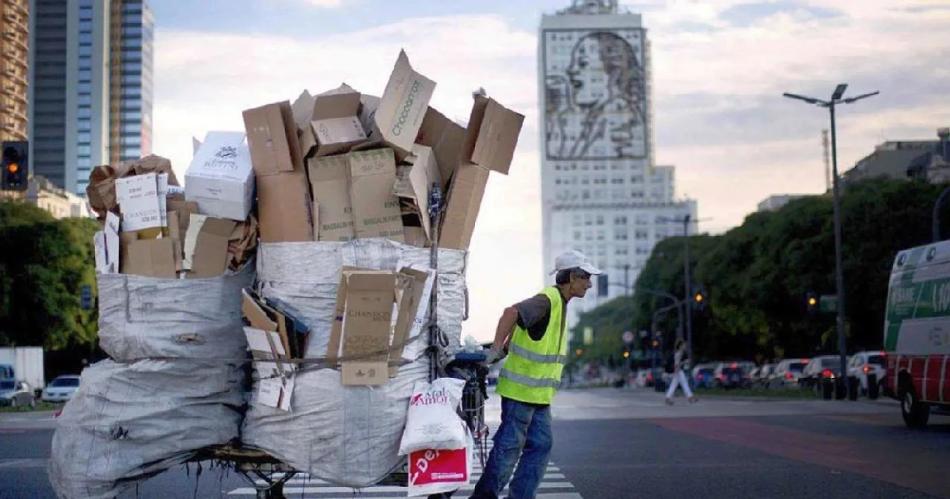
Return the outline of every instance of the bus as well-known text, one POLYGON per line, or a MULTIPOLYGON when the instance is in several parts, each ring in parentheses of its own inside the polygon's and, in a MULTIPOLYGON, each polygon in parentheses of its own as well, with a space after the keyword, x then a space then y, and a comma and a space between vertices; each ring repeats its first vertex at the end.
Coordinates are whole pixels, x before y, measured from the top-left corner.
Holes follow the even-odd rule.
POLYGON ((887 357, 886 387, 888 392, 899 400, 903 418, 907 426, 917 428, 926 426, 932 409, 946 412, 950 407, 950 367, 947 362, 950 357, 950 240, 899 251, 895 258, 889 281, 884 324, 884 347, 887 357))

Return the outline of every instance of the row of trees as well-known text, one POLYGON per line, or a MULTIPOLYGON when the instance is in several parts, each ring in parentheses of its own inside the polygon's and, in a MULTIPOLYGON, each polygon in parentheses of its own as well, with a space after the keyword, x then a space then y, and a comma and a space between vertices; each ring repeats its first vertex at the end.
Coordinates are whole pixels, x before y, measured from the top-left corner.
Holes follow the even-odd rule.
MULTIPOLYGON (((809 291, 830 295, 835 294, 832 201, 830 196, 812 196, 793 201, 778 211, 755 213, 747 217, 742 225, 718 236, 703 235, 691 236, 689 240, 693 282, 703 285, 708 296, 705 311, 694 313, 694 353, 698 359, 739 358, 761 360, 793 356, 808 356, 836 351, 835 318, 832 314, 811 317, 806 313, 805 296, 809 291)), ((935 200, 945 186, 914 182, 875 179, 848 185, 842 196, 842 216, 848 350, 880 349, 889 271, 898 250, 931 242, 931 215, 935 200)), ((674 237, 658 242, 635 284, 632 297, 619 297, 581 316, 573 337, 579 339, 587 326, 595 330, 595 344, 584 349, 586 356, 603 359, 622 351, 622 331, 650 331, 654 311, 670 302, 645 292, 655 289, 683 297, 684 237, 674 237)), ((675 336, 677 323, 675 310, 658 322, 667 349, 675 336)), ((950 235, 950 215, 943 216, 942 232, 950 235)))
POLYGON ((95 347, 97 331, 97 313, 94 306, 85 310, 81 306, 81 290, 84 285, 91 286, 94 304, 95 286, 94 258, 92 240, 98 225, 94 220, 78 218, 57 220, 43 210, 21 201, 0 201, 0 346, 42 346, 56 357, 55 352, 91 352, 95 347))

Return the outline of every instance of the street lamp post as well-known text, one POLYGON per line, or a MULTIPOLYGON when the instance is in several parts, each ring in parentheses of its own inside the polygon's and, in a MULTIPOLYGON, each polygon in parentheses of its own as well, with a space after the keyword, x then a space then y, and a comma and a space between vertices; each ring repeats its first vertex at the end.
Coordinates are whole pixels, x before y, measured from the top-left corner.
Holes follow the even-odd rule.
POLYGON ((691 281, 689 247, 689 233, 688 228, 690 220, 690 214, 686 214, 683 219, 683 234, 685 243, 684 252, 684 272, 685 276, 684 283, 684 296, 683 305, 686 318, 687 348, 687 358, 693 363, 692 320, 691 281))
POLYGON ((849 104, 865 98, 877 95, 878 91, 868 93, 853 97, 842 99, 848 84, 842 83, 835 88, 830 100, 825 100, 789 93, 783 93, 784 97, 800 100, 829 109, 830 116, 832 150, 833 208, 834 236, 835 244, 835 269, 837 304, 836 334, 837 334, 841 373, 840 378, 847 378, 846 358, 845 325, 845 293, 843 271, 841 218, 839 177, 837 168, 835 108, 836 104, 849 104))

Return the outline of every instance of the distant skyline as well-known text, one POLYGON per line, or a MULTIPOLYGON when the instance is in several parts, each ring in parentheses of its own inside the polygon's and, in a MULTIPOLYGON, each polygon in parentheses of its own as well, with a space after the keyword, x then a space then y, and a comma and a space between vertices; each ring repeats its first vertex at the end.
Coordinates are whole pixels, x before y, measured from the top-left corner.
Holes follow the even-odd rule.
MULTIPOLYGON (((839 82, 850 83, 849 94, 880 90, 882 95, 840 109, 838 123, 839 167, 843 172, 885 140, 934 139, 937 128, 950 125, 950 107, 946 103, 950 41, 950 5, 942 1, 781 1, 767 2, 711 1, 620 2, 642 16, 652 42, 656 163, 676 165, 677 196, 697 199, 704 232, 720 233, 741 223, 770 194, 824 192, 821 130, 828 127, 826 111, 781 98, 782 91, 827 97, 839 82)), ((241 110, 270 102, 293 99, 305 88, 319 93, 344 81, 365 93, 380 94, 400 48, 405 48, 415 68, 438 82, 432 104, 451 117, 467 120, 471 91, 480 86, 499 101, 527 115, 510 176, 492 175, 468 260, 471 314, 464 331, 484 340, 491 337, 501 308, 536 292, 548 277, 540 273, 541 243, 537 71, 537 31, 541 15, 569 6, 570 0, 500 1, 245 0, 198 2, 154 0, 155 32, 154 152, 170 158, 181 178, 191 157, 191 136, 202 138, 208 130, 242 130, 241 110)))

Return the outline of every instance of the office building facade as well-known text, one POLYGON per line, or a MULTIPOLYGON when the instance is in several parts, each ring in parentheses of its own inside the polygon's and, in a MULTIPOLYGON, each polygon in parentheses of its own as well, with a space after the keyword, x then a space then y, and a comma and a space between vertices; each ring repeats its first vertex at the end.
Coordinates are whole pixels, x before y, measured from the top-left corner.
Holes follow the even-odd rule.
POLYGON ((0 141, 27 140, 28 86, 29 29, 30 15, 28 0, 5 0, 0 3, 0 141))
POLYGON ((32 84, 30 119, 33 174, 45 177, 70 192, 84 195, 90 172, 95 166, 110 163, 150 149, 151 127, 151 14, 142 2, 137 2, 139 8, 125 6, 134 2, 99 0, 32 0, 34 16, 32 27, 32 84), (118 56, 126 57, 130 62, 115 61, 118 56), (148 87, 143 84, 147 66, 148 87), (135 63, 132 53, 140 54, 135 63))
MULTIPOLYGON (((597 279, 587 298, 572 306, 568 324, 575 324, 579 313, 628 292, 656 243, 666 237, 683 234, 683 217, 696 218, 696 202, 675 199, 675 167, 654 165, 652 90, 649 41, 639 15, 620 10, 615 0, 578 1, 554 15, 543 16, 539 34, 539 100, 543 112, 540 125, 544 265, 549 268, 558 253, 575 248, 588 255, 607 274, 597 279)), ((689 224, 691 234, 695 225, 689 224)))

